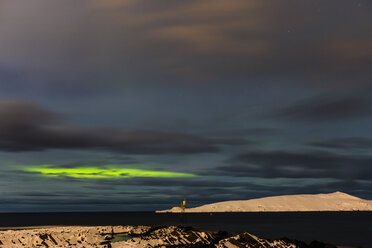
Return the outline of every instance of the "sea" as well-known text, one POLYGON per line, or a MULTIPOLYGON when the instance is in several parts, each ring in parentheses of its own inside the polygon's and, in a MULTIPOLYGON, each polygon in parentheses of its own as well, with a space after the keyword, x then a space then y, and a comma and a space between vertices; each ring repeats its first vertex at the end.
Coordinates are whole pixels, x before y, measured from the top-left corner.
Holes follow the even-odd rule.
POLYGON ((360 246, 366 248, 372 248, 372 212, 280 212, 273 213, 269 212, 249 213, 172 213, 136 212, 60 212, 56 213, 0 213, 0 229, 35 226, 86 225, 139 225, 162 226, 176 225, 179 226, 190 226, 196 229, 206 231, 227 231, 233 233, 248 232, 262 238, 274 239, 285 237, 304 241, 308 243, 315 240, 347 247, 355 247, 360 246))

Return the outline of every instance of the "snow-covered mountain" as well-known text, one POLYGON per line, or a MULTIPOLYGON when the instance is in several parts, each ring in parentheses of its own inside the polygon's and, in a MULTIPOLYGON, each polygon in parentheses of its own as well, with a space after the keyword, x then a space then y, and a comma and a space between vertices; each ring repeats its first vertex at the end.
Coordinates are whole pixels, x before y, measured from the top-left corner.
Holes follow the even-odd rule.
MULTIPOLYGON (((310 211, 372 211, 372 201, 363 199, 341 192, 333 192, 335 193, 323 194, 315 194, 293 195, 274 196, 248 200, 228 201, 209 204, 193 208, 186 208, 184 212, 287 212, 310 211)), ((158 213, 163 213, 167 212, 176 213, 182 212, 181 207, 174 207, 168 210, 156 211, 158 213)))

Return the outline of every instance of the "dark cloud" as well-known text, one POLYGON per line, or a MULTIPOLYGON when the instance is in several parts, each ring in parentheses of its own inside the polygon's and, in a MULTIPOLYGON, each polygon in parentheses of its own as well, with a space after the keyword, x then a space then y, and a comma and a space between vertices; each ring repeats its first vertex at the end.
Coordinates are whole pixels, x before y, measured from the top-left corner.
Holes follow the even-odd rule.
POLYGON ((5 101, 3 99, 0 103, 0 115, 1 117, 0 128, 5 129, 20 128, 24 127, 49 124, 56 120, 60 115, 53 112, 49 111, 42 107, 34 103, 21 100, 18 101, 14 100, 5 101))
POLYGON ((307 2, 294 2, 288 1, 274 3, 270 1, 248 2, 240 0, 234 0, 226 2, 204 1, 177 1, 171 4, 161 1, 154 5, 144 1, 86 1, 77 3, 70 0, 60 3, 37 0, 31 4, 8 0, 1 3, 0 31, 2 32, 0 49, 3 53, 0 58, 0 64, 7 68, 30 72, 34 76, 41 77, 47 75, 74 81, 92 84, 100 80, 105 84, 110 81, 117 85, 118 80, 102 80, 105 78, 141 81, 176 81, 181 82, 239 80, 249 77, 293 77, 310 79, 329 84, 364 84, 368 82, 372 52, 370 46, 372 38, 370 30, 372 21, 368 11, 370 4, 367 0, 359 7, 351 1, 307 2))
POLYGON ((249 182, 230 182, 222 181, 214 179, 207 179, 204 177, 194 179, 190 178, 191 179, 175 178, 142 178, 130 178, 123 180, 97 180, 98 184, 97 185, 99 188, 101 185, 120 186, 124 185, 141 186, 168 187, 177 187, 196 188, 200 189, 205 188, 225 188, 244 187, 253 188, 257 189, 257 185, 249 182))
POLYGON ((231 130, 212 130, 204 132, 203 134, 210 136, 224 137, 228 136, 229 137, 246 137, 267 136, 271 136, 276 135, 280 133, 280 130, 275 128, 256 127, 258 128, 233 129, 231 130))
POLYGON ((274 113, 273 117, 282 119, 306 121, 335 121, 359 118, 367 116, 372 114, 371 99, 363 95, 357 95, 338 97, 331 94, 327 96, 321 96, 298 102, 295 104, 284 109, 274 113))
POLYGON ((370 180, 372 177, 372 157, 368 156, 353 156, 341 155, 319 151, 300 152, 290 151, 256 151, 242 154, 236 156, 229 161, 230 165, 218 167, 214 173, 220 175, 227 175, 239 177, 251 177, 274 178, 324 178, 347 179, 361 179, 370 180))
POLYGON ((349 137, 345 138, 338 138, 328 139, 317 141, 316 141, 309 143, 309 145, 321 148, 341 149, 362 150, 370 150, 372 147, 372 139, 360 137, 349 137))
POLYGON ((241 139, 212 139, 200 137, 195 135, 171 132, 148 130, 124 130, 116 128, 87 128, 58 124, 50 125, 57 115, 38 106, 27 102, 17 101, 12 102, 0 102, 0 149, 4 151, 14 152, 29 151, 42 151, 50 149, 99 149, 131 154, 152 154, 175 153, 183 154, 192 153, 215 152, 219 151, 218 145, 241 145, 246 143, 241 139))

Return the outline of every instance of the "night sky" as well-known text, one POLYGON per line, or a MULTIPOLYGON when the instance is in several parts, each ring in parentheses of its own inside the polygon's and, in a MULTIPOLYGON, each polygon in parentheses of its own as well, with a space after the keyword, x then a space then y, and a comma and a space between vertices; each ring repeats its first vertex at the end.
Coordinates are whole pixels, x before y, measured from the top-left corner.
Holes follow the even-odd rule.
POLYGON ((372 199, 372 5, 370 0, 320 0, 306 1, 284 0, 181 0, 164 1, 120 0, 32 0, 0 0, 0 212, 37 211, 131 211, 165 209, 177 205, 186 197, 189 206, 228 200, 241 200, 274 195, 343 191, 366 199, 372 199))

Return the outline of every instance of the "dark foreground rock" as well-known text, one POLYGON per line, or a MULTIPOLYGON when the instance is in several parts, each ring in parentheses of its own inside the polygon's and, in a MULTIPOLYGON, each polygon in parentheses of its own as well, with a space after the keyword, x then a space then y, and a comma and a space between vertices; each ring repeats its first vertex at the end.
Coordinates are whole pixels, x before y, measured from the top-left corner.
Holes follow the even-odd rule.
POLYGON ((153 248, 166 247, 179 248, 190 247, 203 248, 201 247, 210 248, 267 248, 336 248, 336 246, 319 242, 313 242, 309 245, 300 241, 295 241, 285 238, 277 240, 268 240, 259 238, 247 232, 236 235, 233 235, 226 232, 206 232, 198 231, 188 227, 178 227, 172 226, 170 227, 166 227, 154 229, 147 233, 122 242, 112 243, 113 248, 131 247, 146 248, 144 247, 153 248))

